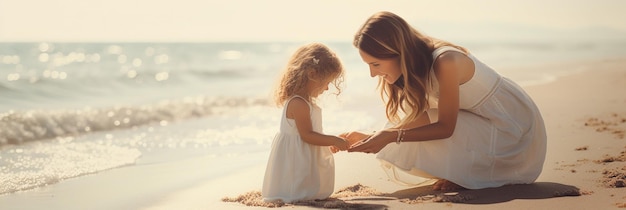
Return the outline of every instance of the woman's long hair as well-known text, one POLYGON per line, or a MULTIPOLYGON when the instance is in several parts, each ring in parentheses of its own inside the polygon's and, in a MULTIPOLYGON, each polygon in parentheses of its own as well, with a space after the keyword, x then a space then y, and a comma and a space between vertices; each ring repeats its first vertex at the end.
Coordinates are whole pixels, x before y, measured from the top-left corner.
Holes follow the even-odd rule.
POLYGON ((376 13, 370 17, 355 35, 353 45, 357 48, 370 55, 379 59, 390 59, 399 58, 400 63, 401 77, 393 84, 388 84, 381 77, 378 84, 383 101, 386 101, 386 114, 388 119, 396 124, 400 127, 417 119, 423 112, 429 108, 428 99, 428 94, 430 86, 430 71, 433 61, 432 52, 437 48, 443 46, 452 46, 467 52, 464 48, 452 44, 448 42, 433 38, 425 35, 419 32, 408 24, 404 19, 391 12, 384 11, 376 13), (400 118, 400 111, 406 115, 400 118))

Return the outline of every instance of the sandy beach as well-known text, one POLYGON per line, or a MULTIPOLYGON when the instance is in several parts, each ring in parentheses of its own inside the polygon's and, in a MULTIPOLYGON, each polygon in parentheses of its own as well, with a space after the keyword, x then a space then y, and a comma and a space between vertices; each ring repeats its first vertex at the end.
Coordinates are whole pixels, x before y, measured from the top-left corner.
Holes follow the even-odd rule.
MULTIPOLYGON (((571 68, 584 69, 579 73, 563 76, 552 82, 524 87, 540 108, 547 126, 548 138, 547 156, 543 171, 536 183, 528 185, 514 185, 488 189, 447 192, 433 191, 428 185, 416 187, 402 186, 389 181, 374 155, 340 152, 335 155, 336 175, 335 192, 348 187, 354 187, 336 195, 331 201, 282 206, 282 208, 299 209, 330 207, 353 209, 561 209, 607 209, 626 208, 626 195, 624 185, 626 170, 626 59, 606 59, 602 60, 550 65, 532 68, 571 68)), ((223 202, 223 198, 231 198, 261 189, 265 165, 245 165, 247 161, 235 157, 225 165, 242 165, 247 170, 231 173, 227 169, 213 168, 229 175, 216 178, 207 178, 202 165, 215 160, 210 158, 195 158, 185 161, 117 169, 66 180, 50 186, 0 196, 0 209, 266 209, 266 207, 248 206, 238 202, 223 202)), ((249 158, 266 158, 266 153, 246 157, 249 158)))

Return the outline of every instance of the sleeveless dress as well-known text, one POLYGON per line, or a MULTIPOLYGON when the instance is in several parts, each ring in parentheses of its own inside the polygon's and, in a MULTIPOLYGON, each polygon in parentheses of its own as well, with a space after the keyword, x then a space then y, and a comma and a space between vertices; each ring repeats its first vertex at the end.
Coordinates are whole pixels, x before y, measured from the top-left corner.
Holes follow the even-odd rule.
MULTIPOLYGON (((521 87, 509 79, 502 76, 473 56, 452 47, 440 47, 432 53, 434 59, 446 51, 457 51, 465 54, 474 62, 475 72, 472 78, 460 86, 460 107, 455 130, 451 137, 445 139, 417 142, 404 142, 400 144, 391 143, 381 150, 377 156, 385 170, 392 180, 408 185, 425 184, 434 179, 445 179, 468 189, 477 189, 502 186, 509 184, 521 184, 534 182, 542 171, 546 150, 547 137, 543 119, 537 106, 521 87)), ((439 85, 431 67, 431 86, 429 102, 431 109, 427 111, 432 123, 438 118, 436 109, 439 93, 439 85)))
MULTIPOLYGON (((270 154, 265 173, 262 191, 262 197, 265 202, 271 202, 281 200, 286 203, 302 200, 324 199, 329 197, 334 192, 334 162, 333 155, 328 146, 319 146, 309 144, 302 140, 298 132, 294 119, 290 119, 286 117, 287 104, 295 97, 305 99, 299 96, 294 96, 288 100, 284 105, 279 132, 274 137, 270 154)), ((312 125, 315 132, 322 133, 322 122, 321 109, 317 106, 307 102, 309 106, 312 125)))

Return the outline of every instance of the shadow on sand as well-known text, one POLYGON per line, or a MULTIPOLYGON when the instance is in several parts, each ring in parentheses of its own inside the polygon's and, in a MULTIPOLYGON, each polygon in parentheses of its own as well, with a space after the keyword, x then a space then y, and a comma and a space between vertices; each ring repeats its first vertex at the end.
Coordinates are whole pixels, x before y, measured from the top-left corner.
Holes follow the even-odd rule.
POLYGON ((337 192, 336 197, 332 197, 324 200, 311 200, 299 201, 287 204, 282 202, 276 203, 267 203, 262 201, 261 192, 257 191, 250 192, 231 198, 223 198, 222 201, 229 202, 238 202, 250 206, 278 207, 299 206, 304 206, 316 208, 335 209, 361 209, 372 210, 387 209, 390 207, 384 204, 376 203, 381 201, 398 200, 403 203, 412 204, 432 202, 446 202, 470 204, 491 204, 507 202, 517 199, 547 199, 556 197, 571 196, 579 196, 583 194, 579 188, 573 186, 549 182, 537 182, 530 184, 508 185, 502 187, 471 190, 466 189, 454 191, 437 191, 433 190, 431 185, 423 186, 401 190, 391 193, 379 193, 368 187, 359 184, 345 188, 337 192))
MULTIPOLYGON (((355 203, 347 202, 343 200, 334 198, 328 198, 330 199, 311 201, 301 201, 292 204, 298 206, 304 206, 317 208, 332 209, 337 209, 372 210, 385 210, 389 208, 387 205, 362 203, 363 202, 355 203)), ((368 200, 375 200, 379 199, 379 198, 368 198, 361 201, 368 200)), ((395 200, 392 198, 380 198, 380 199, 385 200, 395 200)))
POLYGON ((580 188, 573 186, 549 182, 538 182, 530 184, 508 185, 502 187, 471 190, 443 191, 436 191, 432 190, 432 186, 424 186, 397 191, 393 193, 387 194, 385 196, 397 198, 406 203, 430 201, 439 202, 447 202, 471 204, 489 204, 500 203, 518 199, 544 199, 567 196, 581 196, 580 188))

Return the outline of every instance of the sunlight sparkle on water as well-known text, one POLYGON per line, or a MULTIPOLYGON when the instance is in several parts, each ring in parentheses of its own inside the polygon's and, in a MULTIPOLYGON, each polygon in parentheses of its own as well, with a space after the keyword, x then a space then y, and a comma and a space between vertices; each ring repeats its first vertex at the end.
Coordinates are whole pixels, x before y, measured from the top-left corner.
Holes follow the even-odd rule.
POLYGON ((16 55, 8 55, 4 56, 1 56, 1 62, 5 64, 19 64, 20 62, 20 57, 16 55))
POLYGON ((165 54, 161 54, 161 55, 156 56, 154 59, 155 64, 163 64, 168 63, 169 59, 169 56, 165 54))
POLYGON ((138 58, 134 58, 132 62, 132 65, 135 67, 140 67, 142 64, 142 60, 138 58))
POLYGON ((20 74, 16 73, 12 73, 7 75, 7 80, 10 81, 15 81, 20 79, 20 74))
POLYGON ((46 51, 50 50, 50 45, 47 43, 40 43, 38 47, 38 49, 42 52, 48 52, 46 51))
POLYGON ((0 154, 3 158, 0 159, 0 179, 0 194, 9 193, 51 184, 55 183, 61 180, 95 172, 118 167, 129 164, 133 164, 141 154, 138 150, 109 145, 105 146, 87 142, 77 143, 70 141, 73 139, 60 139, 56 144, 34 144, 17 146, 18 148, 12 149, 0 154))
POLYGON ((155 75, 155 80, 158 81, 158 82, 167 80, 169 77, 169 73, 167 72, 160 72, 155 75))
POLYGON ((121 54, 122 52, 122 47, 117 45, 111 45, 107 48, 107 52, 110 54, 121 54))
POLYGON ((54 70, 45 70, 42 74, 42 75, 44 78, 59 79, 66 79, 67 77, 67 73, 65 72, 61 72, 54 70))
POLYGON ((242 57, 242 53, 239 51, 233 50, 229 50, 227 51, 223 51, 219 53, 218 57, 222 60, 237 60, 241 58, 242 57))
POLYGON ((127 72, 127 77, 133 79, 131 78, 136 78, 137 74, 138 73, 134 70, 131 70, 127 72))
POLYGON ((39 53, 38 59, 39 61, 44 63, 49 61, 49 54, 47 53, 41 53, 40 55, 39 53))

